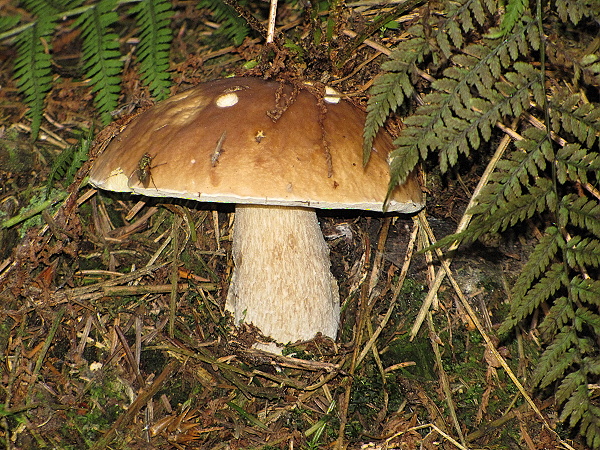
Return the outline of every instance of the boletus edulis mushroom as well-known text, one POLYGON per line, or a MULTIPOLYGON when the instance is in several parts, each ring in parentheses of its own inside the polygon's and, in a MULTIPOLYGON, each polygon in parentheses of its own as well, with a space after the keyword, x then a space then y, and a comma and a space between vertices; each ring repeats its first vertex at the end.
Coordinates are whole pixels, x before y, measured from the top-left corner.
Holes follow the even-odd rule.
MULTIPOLYGON (((312 339, 318 332, 335 339, 338 328, 340 307, 337 283, 330 271, 329 253, 314 208, 382 211, 389 180, 388 154, 392 148, 391 136, 383 130, 376 136, 368 164, 363 166, 362 141, 365 113, 346 100, 326 95, 321 99, 314 87, 250 78, 229 78, 204 83, 168 99, 136 116, 94 162, 90 175, 91 184, 102 189, 140 194, 145 196, 182 198, 206 202, 232 203, 236 205, 232 248, 234 267, 226 304, 237 322, 253 323, 266 335, 282 343, 312 339)), ((422 191, 416 176, 410 176, 405 184, 394 189, 387 205, 388 212, 414 213, 423 207, 422 191)))

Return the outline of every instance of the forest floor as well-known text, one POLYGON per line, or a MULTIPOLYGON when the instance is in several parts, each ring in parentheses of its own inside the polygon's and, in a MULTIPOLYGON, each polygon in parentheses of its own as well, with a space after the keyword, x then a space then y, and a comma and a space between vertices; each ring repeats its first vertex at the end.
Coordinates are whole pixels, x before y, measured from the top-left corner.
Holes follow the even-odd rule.
MULTIPOLYGON (((427 175, 427 212, 419 217, 394 217, 385 214, 326 211, 318 215, 330 248, 333 272, 339 283, 343 309, 338 341, 321 338, 288 346, 281 357, 252 349, 258 331, 247 325, 236 329, 224 307, 231 270, 231 207, 152 199, 100 192, 81 182, 90 166, 85 163, 71 186, 47 188, 53 162, 66 147, 77 144, 82 129, 91 129, 96 115, 87 85, 69 77, 69 56, 76 60, 75 38, 64 35, 64 76, 51 91, 39 140, 31 142, 25 107, 11 78, 8 53, 0 65, 0 218, 5 221, 41 204, 38 215, 0 230, 0 329, 1 367, 0 440, 10 449, 57 448, 107 448, 306 449, 329 448, 370 449, 526 449, 586 448, 559 424, 551 393, 531 391, 527 379, 541 346, 535 333, 523 329, 512 342, 499 342, 493 335, 508 310, 510 286, 532 243, 507 235, 487 237, 457 253, 450 269, 487 335, 483 337, 451 284, 445 281, 415 340, 408 336, 436 271, 441 267, 435 255, 416 252, 426 245, 425 229, 427 222, 438 239, 455 231, 486 162, 474 162, 467 171, 443 176, 434 172, 427 175), (534 411, 489 348, 488 337, 539 410, 534 411), (389 319, 372 346, 367 342, 387 315, 389 319), (404 264, 409 262, 408 276, 400 286, 399 275, 404 264)), ((173 45, 173 93, 224 75, 262 74, 242 67, 265 51, 261 40, 247 38, 240 47, 209 45, 215 25, 197 9, 184 12, 199 26, 178 34, 173 45)), ((366 44, 356 50, 356 59, 365 64, 335 88, 364 97, 383 55, 366 44)), ((124 71, 123 104, 131 112, 152 103, 133 71, 124 71)), ((303 68, 305 79, 322 67, 303 68)), ((393 39, 381 36, 379 45, 393 45, 393 39)))

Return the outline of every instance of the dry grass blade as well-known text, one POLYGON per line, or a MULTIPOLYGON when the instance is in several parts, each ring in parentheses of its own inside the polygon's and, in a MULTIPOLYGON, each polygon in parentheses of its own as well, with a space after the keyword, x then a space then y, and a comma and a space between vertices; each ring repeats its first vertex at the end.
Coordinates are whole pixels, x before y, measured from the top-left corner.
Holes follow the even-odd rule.
MULTIPOLYGON (((65 313, 65 309, 63 306, 56 314, 53 322, 39 355, 34 369, 32 375, 32 380, 36 379, 40 371, 41 367, 58 329, 61 323, 61 321, 65 313)), ((28 387, 27 398, 27 403, 29 403, 31 399, 30 398, 33 392, 33 390, 36 385, 37 384, 32 382, 28 387)))
POLYGON ((356 364, 360 365, 364 358, 387 324, 394 310, 411 262, 417 236, 419 229, 418 221, 415 221, 413 227, 410 237, 403 265, 392 296, 391 302, 385 315, 377 328, 363 348, 358 356, 356 364))
MULTIPOLYGON (((467 312, 470 318, 483 338, 485 343, 486 349, 491 353, 506 372, 509 377, 531 408, 536 414, 547 429, 553 433, 555 432, 550 425, 533 400, 514 373, 502 355, 498 351, 466 298, 463 294, 458 284, 452 274, 447 261, 443 258, 439 249, 436 249, 442 265, 444 270, 456 292, 462 305, 467 312)), ((422 220, 421 224, 425 228, 432 243, 435 243, 435 238, 424 217, 419 216, 422 220)), ((572 448, 570 446, 557 436, 561 443, 568 448, 572 448)))
MULTIPOLYGON (((472 216, 469 212, 472 207, 476 204, 477 198, 482 189, 487 185, 489 178, 494 171, 510 142, 510 137, 505 135, 498 146, 492 158, 488 164, 477 185, 472 195, 468 205, 456 229, 455 233, 459 233, 465 230, 470 222, 472 216)), ((416 336, 437 293, 446 275, 446 270, 439 270, 433 283, 425 299, 411 330, 411 339, 416 336)), ((456 242, 449 247, 447 254, 457 249, 461 242, 456 242)), ((444 261, 450 264, 452 258, 444 257, 444 261)), ((419 215, 420 219, 426 220, 422 211, 419 215)))
MULTIPOLYGON (((453 444, 456 447, 461 450, 469 450, 468 447, 464 446, 458 442, 434 424, 432 423, 416 426, 401 432, 387 439, 386 442, 387 443, 393 440, 394 438, 410 432, 430 428, 436 432, 449 442, 453 444)), ((390 447, 385 446, 380 450, 391 450, 390 447)))
POLYGON ((163 384, 179 366, 179 362, 175 361, 171 361, 148 388, 141 392, 125 413, 121 415, 115 423, 91 449, 92 450, 105 449, 119 429, 133 419, 133 418, 143 406, 149 400, 156 394, 163 384))

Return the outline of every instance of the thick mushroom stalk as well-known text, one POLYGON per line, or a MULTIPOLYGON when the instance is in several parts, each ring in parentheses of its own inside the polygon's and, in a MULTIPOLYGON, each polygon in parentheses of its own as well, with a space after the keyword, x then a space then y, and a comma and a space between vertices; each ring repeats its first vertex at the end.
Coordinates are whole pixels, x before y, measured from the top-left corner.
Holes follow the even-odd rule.
POLYGON ((233 255, 235 266, 227 300, 227 308, 233 312, 236 324, 243 322, 256 324, 264 334, 284 343, 311 339, 318 333, 335 338, 337 333, 340 307, 337 283, 330 271, 329 251, 324 239, 314 210, 309 208, 248 205, 238 205, 236 209, 233 240, 233 255))

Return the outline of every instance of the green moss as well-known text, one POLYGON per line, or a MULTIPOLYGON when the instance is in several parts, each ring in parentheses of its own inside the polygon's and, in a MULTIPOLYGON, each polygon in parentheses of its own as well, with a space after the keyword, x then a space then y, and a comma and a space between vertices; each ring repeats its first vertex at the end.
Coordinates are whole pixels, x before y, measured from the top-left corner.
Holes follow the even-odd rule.
POLYGON ((35 162, 34 153, 30 141, 19 134, 17 130, 13 128, 8 128, 0 138, 0 165, 5 172, 25 173, 30 172, 33 168, 35 162))
POLYGON ((428 380, 432 380, 437 378, 434 368, 434 361, 430 343, 428 339, 417 337, 411 342, 408 335, 406 334, 400 336, 392 341, 387 350, 382 356, 382 362, 385 368, 403 362, 415 361, 415 365, 410 366, 399 369, 397 372, 411 379, 428 380))

